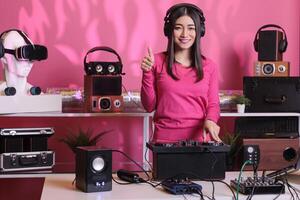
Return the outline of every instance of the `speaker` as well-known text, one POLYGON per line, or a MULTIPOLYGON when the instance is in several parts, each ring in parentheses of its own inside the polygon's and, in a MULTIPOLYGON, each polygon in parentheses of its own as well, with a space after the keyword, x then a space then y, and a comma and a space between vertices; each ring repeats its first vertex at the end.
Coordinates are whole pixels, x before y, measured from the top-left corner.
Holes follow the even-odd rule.
POLYGON ((121 75, 94 75, 90 76, 86 75, 84 77, 84 93, 85 97, 96 96, 104 96, 117 95, 121 95, 122 93, 122 79, 121 75))
POLYGON ((286 51, 288 44, 288 43, 285 31, 283 28, 277 25, 273 24, 268 24, 259 28, 255 36, 254 43, 253 41, 255 51, 258 52, 258 61, 281 61, 282 59, 282 53, 286 51), (275 28, 280 30, 262 30, 267 28, 275 28))
MULTIPOLYGON (((242 139, 242 145, 245 146, 257 145, 259 146, 260 154, 260 159, 259 163, 258 170, 276 170, 296 164, 298 160, 299 140, 299 138, 287 139, 289 138, 272 138, 268 139, 256 138, 246 138, 242 139)), ((242 162, 239 162, 240 166, 242 165, 242 162)))
POLYGON ((87 75, 118 75, 122 74, 122 67, 123 67, 122 63, 121 58, 117 52, 113 49, 109 47, 101 46, 97 47, 95 47, 88 51, 84 59, 84 68, 87 75), (102 51, 109 52, 117 56, 118 60, 117 62, 94 61, 87 62, 87 55, 91 53, 96 51, 102 51))
POLYGON ((283 61, 256 61, 254 67, 254 76, 265 76, 282 77, 286 77, 290 76, 290 71, 289 62, 283 61))
POLYGON ((112 151, 108 149, 100 149, 94 146, 88 146, 86 147, 76 147, 76 162, 75 166, 76 178, 76 187, 84 192, 91 192, 112 191, 112 151))
POLYGON ((86 98, 85 104, 87 113, 88 112, 119 112, 123 111, 123 107, 124 103, 123 100, 123 96, 91 96, 88 98, 86 98))
POLYGON ((173 6, 167 10, 166 15, 164 19, 164 35, 168 37, 172 34, 172 26, 171 17, 175 11, 181 8, 186 7, 186 8, 194 10, 199 16, 200 20, 200 35, 202 38, 205 34, 205 18, 201 9, 195 5, 187 3, 180 3, 173 6))

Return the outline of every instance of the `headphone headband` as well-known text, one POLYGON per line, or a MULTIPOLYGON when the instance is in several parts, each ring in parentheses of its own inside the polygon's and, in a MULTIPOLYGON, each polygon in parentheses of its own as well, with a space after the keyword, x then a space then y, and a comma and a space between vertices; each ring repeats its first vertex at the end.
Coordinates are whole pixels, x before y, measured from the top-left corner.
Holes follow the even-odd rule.
POLYGON ((171 25, 170 17, 177 9, 185 7, 186 8, 192 9, 198 15, 200 19, 200 37, 203 37, 205 34, 205 18, 203 14, 203 12, 200 8, 193 4, 187 3, 180 3, 174 5, 167 10, 166 15, 164 18, 164 35, 168 37, 169 37, 172 28, 171 25))
POLYGON ((271 27, 276 28, 277 28, 283 31, 284 34, 283 35, 284 39, 287 41, 286 33, 284 29, 280 26, 275 24, 267 24, 265 25, 264 25, 258 29, 257 33, 256 31, 255 40, 256 40, 260 31, 263 29, 268 28, 273 28, 271 27))
POLYGON ((88 64, 86 63, 86 59, 88 55, 89 54, 96 51, 106 51, 112 53, 116 55, 121 65, 122 65, 121 57, 119 55, 115 50, 109 47, 105 46, 97 46, 99 47, 95 47, 89 50, 86 54, 84 58, 84 65, 88 64))

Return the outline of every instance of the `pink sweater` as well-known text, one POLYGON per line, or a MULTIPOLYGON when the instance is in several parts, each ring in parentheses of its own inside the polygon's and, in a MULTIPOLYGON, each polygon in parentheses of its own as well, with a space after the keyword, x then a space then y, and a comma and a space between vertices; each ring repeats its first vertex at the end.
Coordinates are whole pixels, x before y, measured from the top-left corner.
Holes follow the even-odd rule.
MULTIPOLYGON (((215 64, 209 59, 203 59, 203 67, 204 77, 200 82, 195 82, 196 78, 196 72, 194 68, 189 67, 185 67, 178 63, 174 63, 173 70, 174 73, 180 80, 173 80, 167 73, 166 68, 165 55, 164 53, 155 54, 155 63, 151 71, 147 72, 143 72, 141 95, 141 100, 144 107, 149 113, 155 110, 154 119, 155 127, 153 141, 158 142, 172 142, 189 139, 203 141, 203 123, 205 119, 208 119, 217 122, 220 114, 219 99, 218 92, 219 92, 218 81, 218 70, 215 64)), ((210 141, 209 134, 207 134, 209 139, 210 141)))

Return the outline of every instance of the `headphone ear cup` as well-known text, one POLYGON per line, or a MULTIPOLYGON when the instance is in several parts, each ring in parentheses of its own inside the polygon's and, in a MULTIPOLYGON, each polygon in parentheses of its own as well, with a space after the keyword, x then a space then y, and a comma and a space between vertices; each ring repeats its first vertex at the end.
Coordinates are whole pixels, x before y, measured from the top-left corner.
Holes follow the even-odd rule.
POLYGON ((200 30, 200 35, 202 38, 205 34, 205 25, 202 21, 201 23, 200 30))
POLYGON ((0 41, 0 58, 2 58, 3 57, 5 52, 4 51, 4 47, 2 43, 2 41, 0 41))
POLYGON ((169 37, 170 33, 170 23, 169 22, 165 22, 164 27, 164 35, 167 37, 169 37))
POLYGON ((253 43, 255 51, 258 52, 258 40, 256 38, 253 43))
POLYGON ((287 40, 284 40, 284 39, 280 41, 279 46, 279 51, 282 53, 286 51, 287 47, 287 40))

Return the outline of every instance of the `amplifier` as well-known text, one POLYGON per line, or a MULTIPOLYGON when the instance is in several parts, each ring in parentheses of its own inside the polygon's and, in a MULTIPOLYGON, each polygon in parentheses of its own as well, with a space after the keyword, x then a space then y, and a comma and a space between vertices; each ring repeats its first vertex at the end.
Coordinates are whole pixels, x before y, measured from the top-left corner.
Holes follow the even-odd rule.
POLYGON ((52 136, 54 132, 54 129, 49 127, 44 127, 40 128, 1 128, 0 131, 0 153, 19 152, 43 151, 47 151, 48 147, 47 143, 48 137, 52 136))
POLYGON ((156 180, 160 180, 170 178, 189 178, 203 180, 221 180, 225 178, 226 164, 226 153, 229 152, 230 147, 228 145, 221 143, 202 143, 195 141, 181 141, 177 143, 170 143, 158 144, 160 143, 151 144, 147 143, 147 147, 152 151, 153 155, 153 178, 156 180))
POLYGON ((234 132, 235 134, 239 134, 242 138, 298 138, 299 136, 299 132, 298 117, 240 117, 235 119, 235 125, 234 132))
POLYGON ((251 100, 251 105, 246 107, 246 112, 300 112, 300 77, 244 77, 243 82, 243 91, 245 96, 251 100))
POLYGON ((54 166, 55 160, 55 155, 53 151, 41 151, 39 152, 20 152, 4 153, 0 154, 0 171, 6 172, 7 171, 12 171, 31 170, 41 170, 50 169, 54 166))
MULTIPOLYGON (((287 138, 276 138, 268 139, 256 138, 258 139, 250 138, 242 138, 242 145, 258 145, 260 152, 260 159, 258 167, 258 170, 276 170, 284 168, 292 165, 296 165, 299 158, 298 152, 299 150, 299 138, 295 138, 291 139, 287 138)), ((253 168, 247 165, 246 169, 251 169, 253 168)), ((238 163, 241 166, 243 162, 241 158, 241 162, 238 163)), ((242 156, 240 153, 240 159, 242 156)))

